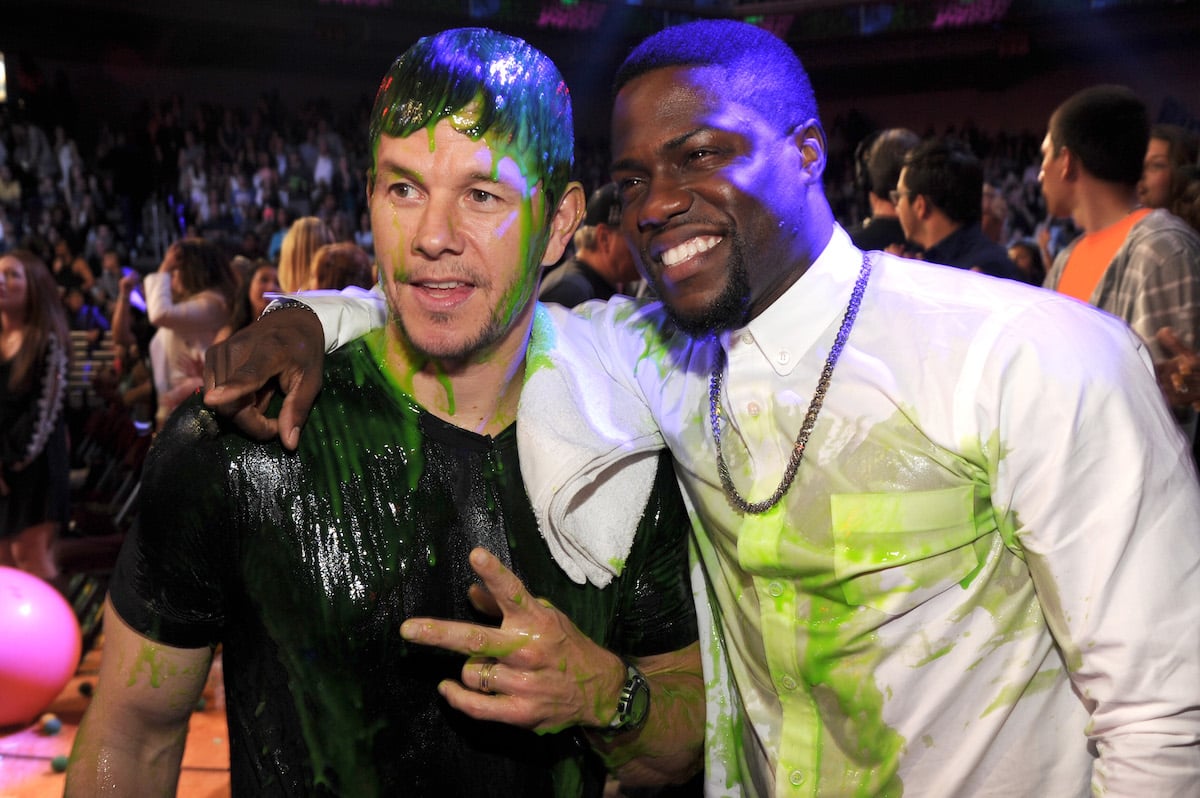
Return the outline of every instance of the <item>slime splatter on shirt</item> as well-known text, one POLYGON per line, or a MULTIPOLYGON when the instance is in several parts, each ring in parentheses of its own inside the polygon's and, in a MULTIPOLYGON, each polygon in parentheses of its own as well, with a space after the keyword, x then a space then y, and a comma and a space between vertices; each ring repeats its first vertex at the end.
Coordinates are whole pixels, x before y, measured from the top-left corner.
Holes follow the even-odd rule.
POLYGON ((122 553, 112 589, 114 607, 135 630, 169 645, 187 647, 224 643, 234 795, 451 795, 474 796, 599 795, 604 769, 572 732, 542 736, 469 718, 448 707, 435 690, 438 681, 459 676, 462 657, 402 642, 398 630, 403 619, 417 615, 478 620, 465 597, 474 577, 466 559, 471 547, 484 546, 507 562, 536 595, 547 597, 594 640, 625 655, 642 656, 676 650, 697 639, 684 553, 688 522, 668 460, 661 461, 656 485, 623 574, 606 590, 572 584, 552 561, 540 537, 520 476, 514 427, 491 439, 436 420, 390 384, 378 369, 379 333, 348 347, 327 361, 324 387, 295 455, 228 430, 194 398, 164 428, 147 463, 140 526, 122 553))

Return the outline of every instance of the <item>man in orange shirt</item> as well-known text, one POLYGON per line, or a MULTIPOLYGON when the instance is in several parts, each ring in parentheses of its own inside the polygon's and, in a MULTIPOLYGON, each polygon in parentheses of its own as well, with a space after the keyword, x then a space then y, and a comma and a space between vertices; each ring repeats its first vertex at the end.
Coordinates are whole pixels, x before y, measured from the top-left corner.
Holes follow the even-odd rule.
MULTIPOLYGON (((1053 112, 1042 148, 1043 160, 1039 177, 1050 215, 1071 218, 1085 233, 1057 255, 1044 286, 1087 302, 1125 320, 1146 344, 1158 364, 1171 358, 1156 336, 1160 329, 1170 328, 1184 346, 1195 348, 1200 337, 1200 237, 1185 223, 1166 211, 1140 208, 1136 192, 1150 129, 1144 103, 1131 91, 1122 86, 1100 85, 1075 93, 1053 112)), ((1177 414, 1187 426, 1195 420, 1190 406, 1176 406, 1177 414)))

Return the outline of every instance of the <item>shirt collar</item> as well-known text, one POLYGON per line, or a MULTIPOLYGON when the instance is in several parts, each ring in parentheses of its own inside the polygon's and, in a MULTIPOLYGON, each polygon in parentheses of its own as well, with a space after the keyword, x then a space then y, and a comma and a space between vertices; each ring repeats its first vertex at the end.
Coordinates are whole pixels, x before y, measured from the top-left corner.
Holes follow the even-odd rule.
POLYGON ((806 272, 771 305, 744 327, 724 334, 721 343, 732 359, 734 353, 747 347, 755 347, 779 376, 790 374, 805 352, 815 345, 831 346, 833 341, 821 341, 823 334, 843 316, 862 261, 862 252, 855 247, 841 226, 835 224, 830 240, 806 272))

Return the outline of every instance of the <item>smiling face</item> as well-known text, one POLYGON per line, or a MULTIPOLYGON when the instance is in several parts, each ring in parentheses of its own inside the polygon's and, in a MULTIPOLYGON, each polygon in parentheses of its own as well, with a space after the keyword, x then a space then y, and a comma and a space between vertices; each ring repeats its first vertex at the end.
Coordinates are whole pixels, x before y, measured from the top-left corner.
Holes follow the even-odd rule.
POLYGON ((381 135, 377 151, 375 177, 369 189, 369 202, 379 271, 397 331, 406 347, 423 357, 452 362, 478 361, 499 350, 520 352, 532 314, 541 264, 558 259, 570 233, 579 215, 560 207, 548 222, 541 187, 525 175, 514 159, 491 147, 487 136, 475 140, 455 129, 451 121, 444 119, 431 128, 403 138, 381 135))
POLYGON ((824 140, 815 121, 796 132, 780 130, 753 110, 721 96, 723 70, 713 67, 673 67, 653 70, 630 81, 618 92, 613 115, 613 178, 622 193, 622 231, 630 242, 643 273, 653 284, 679 326, 692 335, 739 326, 765 309, 799 277, 813 255, 811 241, 828 239, 815 232, 810 202, 820 195, 820 173, 824 164, 824 140))
POLYGON ((266 292, 279 292, 281 288, 278 279, 278 271, 276 267, 268 265, 257 267, 248 284, 247 291, 251 306, 254 312, 255 317, 259 316, 266 307, 271 302, 262 295, 266 292))

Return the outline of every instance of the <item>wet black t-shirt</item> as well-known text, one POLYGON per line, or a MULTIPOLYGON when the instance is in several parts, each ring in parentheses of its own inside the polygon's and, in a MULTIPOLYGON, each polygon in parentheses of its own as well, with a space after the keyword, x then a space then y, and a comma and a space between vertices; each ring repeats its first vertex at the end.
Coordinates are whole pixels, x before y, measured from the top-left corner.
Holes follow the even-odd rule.
POLYGON ((466 555, 479 544, 506 560, 534 594, 548 598, 594 640, 624 655, 643 656, 677 650, 697 639, 686 564, 687 517, 666 454, 625 570, 606 590, 573 584, 549 558, 521 480, 514 427, 493 438, 464 431, 426 413, 387 381, 376 365, 377 332, 328 358, 323 389, 295 453, 243 438, 193 399, 173 416, 157 439, 146 465, 138 530, 127 539, 112 585, 113 606, 132 629, 176 648, 223 644, 234 795, 465 796, 600 795, 604 771, 575 731, 547 736, 474 720, 449 707, 435 690, 439 680, 459 677, 463 657, 403 642, 398 630, 405 617, 428 616, 478 620, 465 596, 475 578, 466 555))

